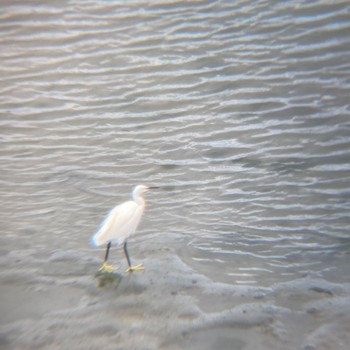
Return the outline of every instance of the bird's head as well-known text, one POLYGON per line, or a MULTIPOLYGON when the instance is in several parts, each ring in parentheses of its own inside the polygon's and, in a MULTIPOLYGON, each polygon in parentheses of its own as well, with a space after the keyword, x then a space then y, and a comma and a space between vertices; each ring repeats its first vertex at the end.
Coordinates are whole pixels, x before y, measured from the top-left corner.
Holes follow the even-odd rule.
POLYGON ((138 185, 133 189, 132 196, 134 199, 141 196, 148 191, 153 189, 157 189, 158 187, 142 185, 138 185))

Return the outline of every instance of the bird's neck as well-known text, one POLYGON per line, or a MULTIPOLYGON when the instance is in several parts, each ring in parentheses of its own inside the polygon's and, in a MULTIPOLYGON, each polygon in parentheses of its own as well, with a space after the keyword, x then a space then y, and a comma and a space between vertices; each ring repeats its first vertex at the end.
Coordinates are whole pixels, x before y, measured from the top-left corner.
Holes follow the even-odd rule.
POLYGON ((139 206, 143 206, 145 205, 145 201, 143 197, 141 196, 134 196, 133 199, 139 206))

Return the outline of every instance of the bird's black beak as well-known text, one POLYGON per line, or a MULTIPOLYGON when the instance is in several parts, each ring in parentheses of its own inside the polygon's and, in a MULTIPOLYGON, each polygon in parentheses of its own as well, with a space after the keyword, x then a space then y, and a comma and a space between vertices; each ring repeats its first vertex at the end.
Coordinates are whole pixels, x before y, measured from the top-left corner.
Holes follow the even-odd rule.
POLYGON ((157 189, 161 188, 160 187, 156 186, 151 186, 147 188, 150 190, 157 189))

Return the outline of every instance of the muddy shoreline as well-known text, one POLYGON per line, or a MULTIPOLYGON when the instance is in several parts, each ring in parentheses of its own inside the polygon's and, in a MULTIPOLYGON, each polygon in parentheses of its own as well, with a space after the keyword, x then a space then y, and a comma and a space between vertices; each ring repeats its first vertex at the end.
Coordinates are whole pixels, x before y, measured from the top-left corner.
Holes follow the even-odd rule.
POLYGON ((158 246, 154 242, 150 245, 142 243, 142 255, 140 245, 133 243, 136 248, 135 260, 142 260, 146 271, 127 274, 122 267, 119 272, 112 275, 95 275, 100 259, 93 251, 83 254, 76 251, 54 250, 45 262, 36 251, 13 251, 1 258, 2 271, 0 275, 1 310, 0 349, 63 349, 67 348, 106 349, 180 349, 188 346, 192 349, 210 349, 217 346, 221 349, 250 349, 257 345, 259 349, 326 349, 330 347, 346 350, 349 338, 350 284, 336 284, 310 276, 286 283, 278 283, 268 288, 232 285, 217 282, 197 272, 181 259, 174 248, 158 246), (15 254, 18 263, 10 266, 6 264, 15 254), (146 252, 153 252, 152 257, 145 257, 146 252), (29 258, 32 262, 30 268, 26 262, 29 258))

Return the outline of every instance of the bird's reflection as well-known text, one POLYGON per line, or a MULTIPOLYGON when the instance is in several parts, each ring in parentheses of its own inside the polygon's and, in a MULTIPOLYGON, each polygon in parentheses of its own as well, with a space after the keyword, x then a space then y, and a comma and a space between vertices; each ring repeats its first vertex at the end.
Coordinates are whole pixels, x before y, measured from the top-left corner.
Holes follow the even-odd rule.
POLYGON ((96 278, 98 282, 98 286, 101 288, 108 286, 111 286, 118 287, 122 279, 122 275, 121 274, 114 271, 110 272, 106 271, 99 271, 95 274, 95 278, 96 278))

